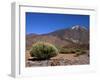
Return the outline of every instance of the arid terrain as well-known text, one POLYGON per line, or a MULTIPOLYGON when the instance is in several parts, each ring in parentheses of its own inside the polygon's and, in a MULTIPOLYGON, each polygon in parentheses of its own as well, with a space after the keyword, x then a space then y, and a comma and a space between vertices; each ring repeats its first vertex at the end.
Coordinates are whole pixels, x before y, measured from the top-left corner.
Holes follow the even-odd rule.
MULTIPOLYGON (((59 54, 59 55, 48 60, 39 60, 32 58, 28 52, 27 50, 26 57, 26 67, 39 66, 60 66, 73 65, 80 65, 89 64, 89 58, 88 54, 84 54, 77 57, 76 58, 75 54, 72 53, 68 54, 59 54)), ((87 53, 88 53, 88 52, 87 51, 87 53)))
POLYGON ((90 56, 89 51, 89 30, 82 26, 77 25, 75 26, 70 27, 72 28, 64 29, 56 30, 56 31, 45 34, 40 35, 32 33, 33 34, 30 34, 26 35, 26 55, 25 53, 26 61, 26 67, 39 66, 59 66, 74 65, 78 65, 89 64, 89 58, 90 58, 89 54, 90 56), (30 50, 32 46, 33 45, 35 45, 33 44, 39 41, 42 41, 50 43, 56 46, 59 51, 59 54, 56 56, 49 59, 44 60, 40 60, 30 56, 30 50))

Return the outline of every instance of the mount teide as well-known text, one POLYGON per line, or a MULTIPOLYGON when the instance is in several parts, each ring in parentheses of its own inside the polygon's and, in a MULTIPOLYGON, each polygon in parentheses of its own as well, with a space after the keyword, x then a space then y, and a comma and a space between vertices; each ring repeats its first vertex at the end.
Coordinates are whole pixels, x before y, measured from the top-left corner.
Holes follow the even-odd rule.
POLYGON ((74 43, 85 44, 89 43, 89 30, 86 28, 82 26, 77 25, 75 26, 74 26, 70 28, 63 29, 59 30, 46 34, 47 35, 51 35, 56 36, 64 40, 68 40, 74 42, 74 43))

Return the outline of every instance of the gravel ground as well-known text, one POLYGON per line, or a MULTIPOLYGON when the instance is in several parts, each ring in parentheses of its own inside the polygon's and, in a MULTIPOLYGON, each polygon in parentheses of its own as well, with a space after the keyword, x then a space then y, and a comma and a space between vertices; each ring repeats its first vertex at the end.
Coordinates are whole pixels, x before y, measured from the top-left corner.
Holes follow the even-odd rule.
POLYGON ((89 56, 87 54, 81 55, 77 57, 75 57, 75 54, 59 54, 58 56, 54 57, 49 60, 38 60, 34 59, 31 57, 30 56, 28 52, 26 52, 26 67, 30 67, 41 66, 59 66, 72 65, 78 65, 89 64, 89 56))

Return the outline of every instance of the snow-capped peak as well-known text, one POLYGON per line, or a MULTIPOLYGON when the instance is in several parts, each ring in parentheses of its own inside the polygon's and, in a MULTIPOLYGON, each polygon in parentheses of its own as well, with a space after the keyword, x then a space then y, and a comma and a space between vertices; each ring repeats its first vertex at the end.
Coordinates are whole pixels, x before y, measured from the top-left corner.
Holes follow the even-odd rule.
POLYGON ((76 25, 71 28, 71 29, 75 30, 82 29, 86 30, 88 29, 82 26, 76 25))
POLYGON ((73 26, 72 29, 78 29, 80 27, 77 25, 75 26, 73 26))

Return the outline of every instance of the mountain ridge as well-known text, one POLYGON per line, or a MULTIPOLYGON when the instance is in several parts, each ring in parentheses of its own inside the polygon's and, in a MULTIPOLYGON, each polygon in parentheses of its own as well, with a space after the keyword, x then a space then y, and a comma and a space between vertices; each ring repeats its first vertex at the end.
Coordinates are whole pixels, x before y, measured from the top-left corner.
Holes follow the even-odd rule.
POLYGON ((45 34, 37 35, 39 34, 33 34, 35 33, 31 34, 33 33, 26 35, 26 46, 33 46, 31 45, 38 41, 45 41, 56 45, 60 46, 64 45, 62 46, 72 46, 76 44, 89 44, 89 30, 79 25, 75 25, 77 26, 73 26, 69 28, 61 29, 55 31, 45 34))

